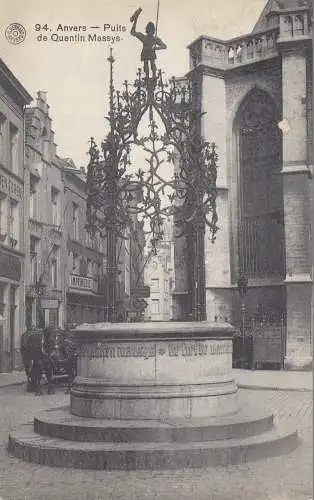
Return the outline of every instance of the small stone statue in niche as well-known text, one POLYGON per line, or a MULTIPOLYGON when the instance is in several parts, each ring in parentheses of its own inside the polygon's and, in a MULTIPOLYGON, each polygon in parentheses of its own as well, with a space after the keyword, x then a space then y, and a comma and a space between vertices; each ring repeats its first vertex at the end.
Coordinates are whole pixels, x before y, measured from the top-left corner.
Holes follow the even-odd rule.
POLYGON ((142 8, 138 8, 134 13, 130 19, 133 24, 131 30, 131 34, 137 38, 142 42, 143 46, 141 54, 141 59, 144 63, 144 70, 146 78, 149 79, 149 61, 152 74, 152 78, 155 80, 156 78, 157 70, 155 62, 156 58, 156 50, 166 49, 167 47, 165 43, 161 39, 155 35, 155 26, 153 22, 149 22, 146 27, 146 35, 140 32, 136 32, 136 27, 137 21, 139 16, 142 11, 142 8))

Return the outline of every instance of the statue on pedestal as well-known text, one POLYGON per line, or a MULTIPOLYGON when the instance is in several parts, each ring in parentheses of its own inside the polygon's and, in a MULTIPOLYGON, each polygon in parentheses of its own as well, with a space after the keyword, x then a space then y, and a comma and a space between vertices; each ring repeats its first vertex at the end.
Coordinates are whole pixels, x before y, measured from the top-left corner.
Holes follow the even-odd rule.
POLYGON ((156 79, 157 70, 155 62, 156 58, 156 50, 166 49, 167 47, 165 43, 155 34, 155 26, 153 22, 149 22, 146 27, 146 35, 140 32, 137 32, 136 29, 137 21, 139 16, 142 11, 142 8, 138 8, 134 13, 130 19, 130 22, 132 22, 131 34, 137 38, 142 42, 143 46, 141 54, 141 59, 144 63, 144 70, 146 78, 149 79, 149 61, 152 74, 152 78, 156 79))

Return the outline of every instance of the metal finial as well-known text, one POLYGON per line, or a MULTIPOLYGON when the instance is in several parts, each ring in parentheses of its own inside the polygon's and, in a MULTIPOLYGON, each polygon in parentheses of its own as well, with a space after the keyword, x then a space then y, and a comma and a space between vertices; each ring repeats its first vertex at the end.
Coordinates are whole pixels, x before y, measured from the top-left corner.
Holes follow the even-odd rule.
POLYGON ((112 64, 116 61, 115 60, 113 57, 113 49, 114 48, 110 47, 110 55, 107 60, 112 64))

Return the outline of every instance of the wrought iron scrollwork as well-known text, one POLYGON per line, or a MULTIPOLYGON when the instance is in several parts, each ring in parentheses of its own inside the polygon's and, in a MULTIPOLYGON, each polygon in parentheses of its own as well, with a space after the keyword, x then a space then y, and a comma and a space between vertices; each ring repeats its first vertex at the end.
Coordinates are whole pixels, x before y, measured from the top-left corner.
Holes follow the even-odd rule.
POLYGON ((186 234, 188 223, 203 222, 209 227, 214 240, 217 231, 216 194, 217 160, 216 145, 205 142, 199 134, 199 125, 201 113, 193 108, 191 83, 187 81, 184 85, 178 85, 175 79, 165 82, 159 69, 157 81, 146 80, 139 69, 133 87, 125 80, 122 93, 111 88, 111 107, 109 115, 110 131, 99 149, 92 137, 89 153, 90 159, 87 178, 89 227, 92 231, 96 229, 96 209, 101 211, 102 217, 98 229, 114 229, 119 236, 123 237, 125 227, 130 223, 130 215, 138 214, 143 216, 150 225, 151 240, 159 241, 163 216, 174 215, 180 236, 186 234), (146 159, 147 169, 140 167, 136 172, 130 173, 131 162, 130 155, 132 146, 140 146, 147 154, 146 159), (146 112, 149 117, 149 135, 139 137, 139 126, 146 112), (174 176, 166 178, 161 172, 161 167, 165 162, 165 155, 168 162, 174 165, 174 176), (162 123, 165 133, 160 133, 156 120, 162 123), (165 204, 165 195, 170 203, 165 204))
POLYGON ((172 80, 166 82, 160 69, 156 78, 147 78, 139 68, 133 86, 125 80, 122 91, 115 91, 113 83, 113 61, 112 54, 109 58, 110 66, 110 110, 107 118, 110 125, 110 131, 99 149, 92 137, 89 150, 90 158, 87 175, 88 213, 88 227, 90 231, 102 231, 107 234, 113 232, 118 236, 123 238, 127 227, 131 225, 135 217, 144 221, 145 230, 149 236, 152 249, 156 250, 159 241, 162 237, 162 227, 164 218, 173 215, 177 231, 177 236, 185 236, 198 229, 204 233, 207 225, 214 241, 217 229, 216 194, 217 160, 216 146, 205 141, 200 135, 200 125, 202 114, 197 108, 191 80, 172 80), (132 172, 131 152, 133 147, 140 147, 145 153, 146 170, 141 166, 132 172), (141 124, 147 114, 149 134, 141 136, 141 124), (161 170, 167 164, 173 165, 173 176, 165 176, 161 170))

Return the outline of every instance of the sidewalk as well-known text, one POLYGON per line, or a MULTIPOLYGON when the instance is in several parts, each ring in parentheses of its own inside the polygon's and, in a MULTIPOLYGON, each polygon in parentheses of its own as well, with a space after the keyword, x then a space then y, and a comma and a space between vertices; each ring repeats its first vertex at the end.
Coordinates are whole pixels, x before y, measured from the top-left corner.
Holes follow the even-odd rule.
POLYGON ((26 376, 24 371, 12 371, 14 372, 6 373, 0 373, 0 389, 9 386, 20 385, 26 383, 26 376))
POLYGON ((233 369, 233 372, 236 378, 239 388, 260 389, 303 391, 311 392, 313 389, 313 371, 283 371, 285 370, 275 371, 257 370, 253 371, 251 370, 233 369))
MULTIPOLYGON (((240 388, 260 389, 302 391, 313 391, 313 372, 283 371, 273 371, 259 370, 253 371, 249 370, 233 369, 233 372, 240 388)), ((17 385, 25 384, 26 380, 25 371, 16 371, 11 373, 0 373, 0 388, 17 385)))

